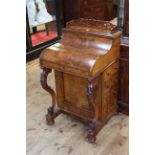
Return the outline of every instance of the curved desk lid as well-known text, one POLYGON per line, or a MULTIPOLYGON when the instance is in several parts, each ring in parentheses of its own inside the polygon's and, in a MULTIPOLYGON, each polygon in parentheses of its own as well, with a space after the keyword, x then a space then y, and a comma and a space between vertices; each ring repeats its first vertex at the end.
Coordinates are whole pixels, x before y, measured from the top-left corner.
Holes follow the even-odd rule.
MULTIPOLYGON (((82 28, 82 32, 81 30, 80 25, 78 22, 79 20, 75 20, 71 22, 67 25, 68 29, 64 28, 62 39, 57 43, 48 48, 43 51, 40 57, 40 64, 48 68, 51 68, 65 72, 73 74, 80 76, 89 77, 93 77, 97 74, 102 71, 102 69, 106 67, 114 58, 111 53, 113 45, 114 47, 119 46, 119 44, 114 46, 113 42, 115 42, 114 39, 118 40, 120 37, 121 32, 117 31, 113 32, 115 28, 110 30, 106 30, 104 26, 101 27, 102 23, 106 23, 102 21, 99 21, 101 22, 95 20, 94 23, 91 19, 89 22, 83 23, 83 20, 79 22, 84 24, 81 26, 82 28), (113 37, 114 36, 112 39, 108 37, 102 37, 93 33, 95 29, 98 34, 102 29, 105 35, 105 32, 109 34, 113 37), (89 28, 89 33, 87 33, 85 27, 89 28), (98 22, 99 26, 93 26, 98 22)), ((119 53, 119 51, 115 52, 119 53)), ((117 55, 116 57, 118 57, 118 54, 117 55)))

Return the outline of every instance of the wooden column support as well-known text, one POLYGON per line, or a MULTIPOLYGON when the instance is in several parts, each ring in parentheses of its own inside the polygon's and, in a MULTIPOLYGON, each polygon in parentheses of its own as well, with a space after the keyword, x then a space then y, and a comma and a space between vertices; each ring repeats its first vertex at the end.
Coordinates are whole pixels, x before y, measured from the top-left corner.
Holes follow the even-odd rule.
POLYGON ((94 115, 93 119, 90 120, 88 127, 88 133, 87 138, 89 142, 94 143, 95 143, 96 139, 96 135, 98 132, 99 131, 98 128, 100 124, 98 121, 99 113, 99 107, 97 103, 95 103, 95 94, 94 94, 98 85, 98 80, 94 80, 96 81, 89 81, 88 87, 87 88, 87 92, 88 102, 89 106, 93 109, 94 113, 94 115))
POLYGON ((54 124, 54 118, 56 117, 61 113, 60 110, 55 111, 56 99, 56 94, 53 89, 49 86, 48 87, 47 80, 48 74, 51 73, 52 69, 49 69, 41 66, 41 69, 44 71, 42 71, 40 80, 42 88, 47 91, 50 95, 52 99, 53 103, 51 104, 53 105, 48 108, 48 112, 46 116, 46 121, 48 125, 50 125, 54 124))

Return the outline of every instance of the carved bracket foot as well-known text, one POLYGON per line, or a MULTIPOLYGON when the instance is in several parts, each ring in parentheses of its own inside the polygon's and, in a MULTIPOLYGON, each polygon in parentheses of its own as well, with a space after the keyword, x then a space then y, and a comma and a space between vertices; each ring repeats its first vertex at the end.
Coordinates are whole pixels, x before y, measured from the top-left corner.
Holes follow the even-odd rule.
POLYGON ((96 124, 94 122, 90 122, 88 128, 88 133, 87 138, 88 142, 93 143, 95 143, 96 139, 96 124))
POLYGON ((93 143, 95 143, 96 139, 96 136, 98 133, 102 128, 104 124, 102 122, 94 120, 91 120, 88 126, 87 137, 88 142, 93 143))
POLYGON ((88 142, 91 143, 95 143, 96 139, 96 137, 92 135, 88 135, 87 138, 88 142))
POLYGON ((53 125, 55 123, 54 119, 62 113, 60 109, 58 109, 54 111, 53 107, 49 107, 48 110, 48 112, 46 116, 46 121, 47 125, 53 125))
POLYGON ((48 112, 46 116, 46 121, 47 125, 53 125, 55 122, 53 116, 54 112, 52 107, 49 107, 48 110, 48 112))

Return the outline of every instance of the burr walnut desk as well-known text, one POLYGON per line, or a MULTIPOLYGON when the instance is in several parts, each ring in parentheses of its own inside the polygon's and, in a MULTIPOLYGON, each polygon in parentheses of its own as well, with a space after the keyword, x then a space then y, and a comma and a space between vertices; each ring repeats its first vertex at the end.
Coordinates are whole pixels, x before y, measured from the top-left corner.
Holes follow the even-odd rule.
POLYGON ((94 143, 96 139, 96 135, 111 116, 117 112, 117 100, 118 78, 119 57, 120 45, 120 37, 121 33, 117 31, 116 27, 108 22, 101 21, 97 20, 83 19, 78 19, 69 22, 66 28, 63 29, 63 33, 62 38, 59 42, 46 49, 41 53, 40 58, 40 65, 43 71, 41 75, 41 83, 43 88, 51 95, 53 103, 51 107, 49 107, 46 117, 47 124, 52 125, 54 122, 54 120, 59 114, 64 113, 70 114, 79 118, 88 124, 87 138, 89 142, 94 143), (56 92, 47 84, 47 76, 52 70, 55 72, 56 92))

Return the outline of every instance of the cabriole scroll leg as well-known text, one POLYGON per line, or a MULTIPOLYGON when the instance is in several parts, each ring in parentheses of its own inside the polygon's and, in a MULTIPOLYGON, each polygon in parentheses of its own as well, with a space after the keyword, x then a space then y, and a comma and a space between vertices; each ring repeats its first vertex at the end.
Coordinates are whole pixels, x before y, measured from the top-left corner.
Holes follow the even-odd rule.
POLYGON ((48 74, 53 70, 43 67, 40 68, 43 70, 41 74, 41 78, 40 81, 43 89, 45 90, 51 95, 53 103, 52 106, 51 105, 48 109, 48 112, 46 116, 46 121, 48 125, 50 125, 54 124, 54 118, 59 114, 55 113, 54 114, 54 110, 56 102, 56 95, 53 89, 49 86, 48 87, 47 80, 48 74))

